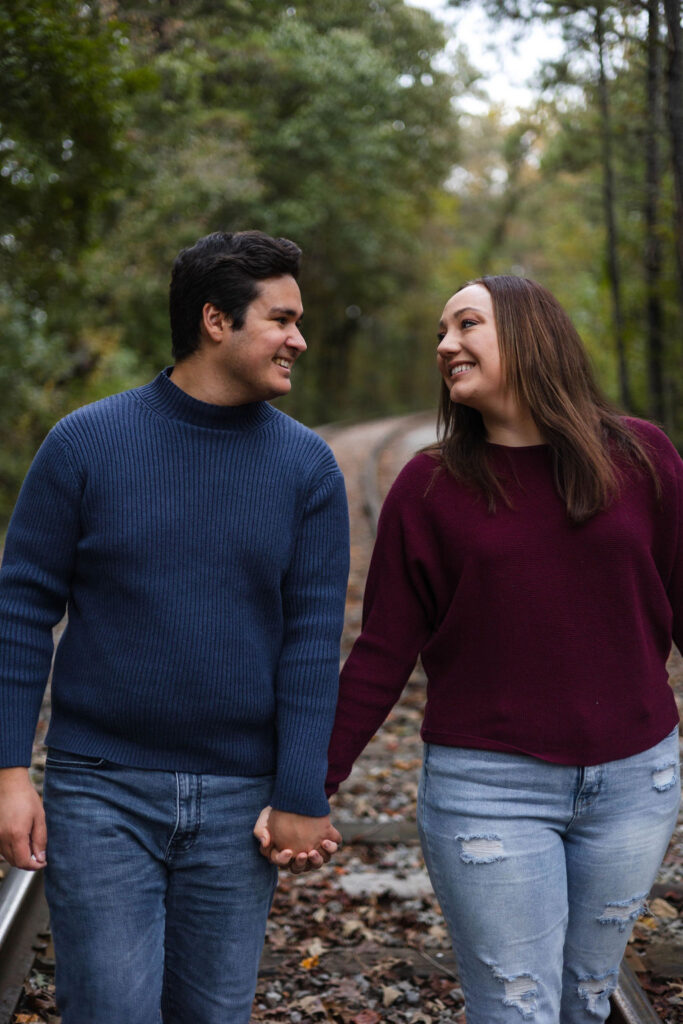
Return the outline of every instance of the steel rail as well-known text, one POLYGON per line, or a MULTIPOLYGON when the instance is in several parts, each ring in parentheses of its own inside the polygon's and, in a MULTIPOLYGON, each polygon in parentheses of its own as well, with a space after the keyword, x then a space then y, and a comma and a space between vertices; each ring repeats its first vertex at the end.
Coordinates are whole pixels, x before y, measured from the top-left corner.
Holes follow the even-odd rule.
POLYGON ((14 1010, 25 979, 35 956, 34 944, 37 934, 48 926, 48 912, 44 894, 42 870, 32 872, 10 868, 0 888, 0 1021, 5 1024, 14 1010))

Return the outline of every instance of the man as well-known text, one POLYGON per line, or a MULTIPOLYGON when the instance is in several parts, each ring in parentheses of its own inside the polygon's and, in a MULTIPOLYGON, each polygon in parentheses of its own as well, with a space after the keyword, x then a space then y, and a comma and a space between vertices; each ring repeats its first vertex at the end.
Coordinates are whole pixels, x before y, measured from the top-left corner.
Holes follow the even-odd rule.
POLYGON ((348 557, 348 524, 343 480, 330 450, 320 438, 267 403, 290 390, 294 364, 307 347, 300 331, 302 307, 297 280, 301 250, 288 240, 245 232, 211 234, 178 255, 171 276, 170 309, 174 364, 147 385, 86 406, 57 423, 39 450, 21 492, 8 533, 0 586, 0 851, 12 864, 30 870, 45 867, 57 962, 57 997, 64 1024, 154 1024, 162 1011, 164 1024, 247 1024, 279 855, 308 867, 326 860, 339 835, 330 824, 324 790, 327 744, 334 714, 348 557), (43 807, 28 778, 33 733, 52 655, 51 630, 67 608, 69 621, 55 657, 43 807), (270 804, 270 860, 262 856, 250 831, 263 805, 270 804))

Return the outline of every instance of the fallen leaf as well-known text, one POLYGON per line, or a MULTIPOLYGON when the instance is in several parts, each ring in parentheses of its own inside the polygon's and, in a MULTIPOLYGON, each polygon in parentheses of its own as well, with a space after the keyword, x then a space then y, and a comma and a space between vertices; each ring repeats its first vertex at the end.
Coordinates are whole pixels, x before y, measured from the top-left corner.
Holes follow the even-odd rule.
POLYGON ((400 990, 392 986, 383 986, 382 991, 382 1001, 385 1008, 391 1007, 402 994, 400 990))
POLYGON ((374 1010, 366 1010, 362 1011, 352 1019, 352 1024, 379 1024, 381 1017, 374 1010))
POLYGON ((321 1014, 326 1017, 325 1007, 319 997, 314 995, 310 995, 301 998, 293 1005, 297 1009, 301 1009, 304 1013, 311 1014, 321 1014))
POLYGON ((661 898, 656 898, 650 901, 649 906, 650 913, 659 919, 668 920, 676 919, 679 915, 677 909, 670 903, 666 900, 661 898))
POLYGON ((316 955, 305 958, 300 962, 300 966, 306 970, 311 970, 319 965, 319 957, 316 955))
POLYGON ((318 958, 325 950, 325 946, 319 937, 315 936, 307 946, 306 949, 310 957, 318 958))

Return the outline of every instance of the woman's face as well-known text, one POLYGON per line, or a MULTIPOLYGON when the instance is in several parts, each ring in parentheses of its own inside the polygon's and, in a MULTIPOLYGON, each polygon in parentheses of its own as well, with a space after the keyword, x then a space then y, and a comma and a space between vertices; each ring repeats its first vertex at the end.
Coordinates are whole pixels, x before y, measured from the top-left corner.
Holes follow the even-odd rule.
POLYGON ((477 409, 486 421, 488 417, 496 417, 509 407, 509 394, 504 381, 496 326, 491 296, 486 287, 480 284, 472 284, 454 294, 445 306, 439 328, 439 344, 437 350, 438 367, 449 391, 451 400, 477 409))

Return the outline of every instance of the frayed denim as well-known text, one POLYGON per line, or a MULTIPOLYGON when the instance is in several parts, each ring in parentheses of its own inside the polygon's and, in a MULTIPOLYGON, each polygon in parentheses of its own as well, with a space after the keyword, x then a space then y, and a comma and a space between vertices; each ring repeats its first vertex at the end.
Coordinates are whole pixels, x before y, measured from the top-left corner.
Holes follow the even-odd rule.
POLYGON ((426 744, 418 807, 420 836, 430 877, 450 930, 465 996, 467 1024, 519 1024, 523 1020, 543 1024, 595 1024, 608 1018, 610 995, 616 987, 620 963, 633 923, 642 910, 675 824, 680 798, 678 733, 674 732, 653 748, 627 759, 589 767, 561 766, 526 756, 426 744))
POLYGON ((48 830, 46 884, 57 963, 57 1000, 64 1024, 157 1024, 163 1018, 164 1024, 248 1024, 267 919, 278 871, 260 855, 252 831, 258 812, 269 802, 273 777, 243 778, 132 769, 52 750, 48 757, 44 791, 48 830))

